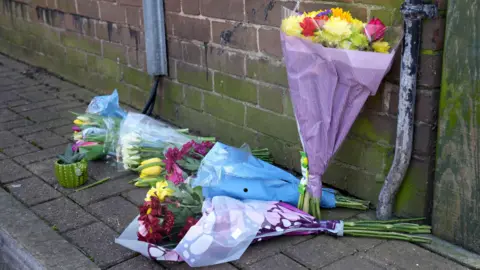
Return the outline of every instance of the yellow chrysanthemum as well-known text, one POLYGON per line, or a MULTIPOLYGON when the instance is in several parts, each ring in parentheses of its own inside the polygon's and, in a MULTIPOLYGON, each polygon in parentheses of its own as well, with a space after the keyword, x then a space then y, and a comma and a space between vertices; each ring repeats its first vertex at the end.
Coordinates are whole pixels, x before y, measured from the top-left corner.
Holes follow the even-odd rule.
POLYGON ((352 30, 356 31, 357 32, 363 32, 364 28, 365 28, 365 24, 361 21, 357 19, 353 19, 351 23, 352 25, 352 30))
POLYGON ((372 47, 375 52, 382 53, 388 53, 390 49, 390 46, 388 42, 381 41, 377 41, 372 43, 372 47))
POLYGON ((335 17, 342 19, 350 23, 353 19, 351 13, 347 11, 345 11, 341 8, 332 8, 332 16, 335 17))
POLYGON ((333 36, 331 37, 337 39, 341 40, 349 37, 352 33, 350 25, 346 20, 341 19, 337 17, 332 17, 324 24, 323 28, 325 32, 329 32, 327 33, 333 36))
POLYGON ((168 188, 168 184, 166 180, 162 180, 164 181, 157 182, 155 187, 153 187, 148 191, 146 196, 145 201, 149 202, 150 201, 152 196, 158 198, 160 202, 164 201, 166 197, 171 196, 174 192, 174 191, 168 188))
POLYGON ((287 18, 283 20, 281 25, 281 29, 286 35, 291 36, 302 37, 302 33, 301 35, 303 29, 301 28, 300 23, 305 17, 305 15, 302 15, 298 16, 294 15, 287 18))

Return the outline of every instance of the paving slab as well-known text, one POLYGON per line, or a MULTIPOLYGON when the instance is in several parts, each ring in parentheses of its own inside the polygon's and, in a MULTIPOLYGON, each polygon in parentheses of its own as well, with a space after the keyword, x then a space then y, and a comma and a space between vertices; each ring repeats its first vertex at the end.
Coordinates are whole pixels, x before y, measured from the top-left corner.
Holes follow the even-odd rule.
POLYGON ((8 157, 4 154, 1 152, 0 153, 0 160, 7 159, 8 157))
POLYGON ((134 258, 133 258, 109 268, 109 270, 130 270, 134 269, 145 270, 159 270, 164 269, 160 264, 146 258, 142 256, 138 256, 134 258))
POLYGON ((33 124, 34 122, 27 119, 24 119, 20 117, 20 119, 15 120, 7 122, 4 122, 0 121, 0 130, 2 131, 7 130, 11 130, 13 129, 22 127, 23 128, 28 127, 28 126, 33 124))
POLYGON ((89 162, 88 169, 88 175, 96 180, 100 180, 109 177, 113 179, 120 177, 127 177, 127 176, 131 177, 130 181, 131 180, 137 177, 135 174, 129 171, 126 171, 115 162, 110 160, 104 161, 104 160, 95 161, 89 162))
POLYGON ((0 148, 4 149, 17 146, 17 145, 25 143, 26 142, 19 137, 9 131, 0 131, 0 148))
POLYGON ((469 269, 458 264, 448 260, 440 256, 411 243, 399 241, 389 241, 372 249, 365 253, 365 257, 382 266, 388 269, 396 268, 405 269, 452 269, 469 269))
POLYGON ((55 178, 54 163, 56 160, 56 158, 52 158, 54 159, 50 159, 30 164, 24 166, 28 169, 28 170, 46 182, 52 185, 57 182, 57 179, 55 178))
POLYGON ((28 125, 21 127, 16 128, 11 130, 12 133, 19 135, 25 135, 45 130, 56 128, 65 125, 72 125, 71 121, 70 121, 66 119, 57 119, 49 121, 35 124, 36 123, 30 122, 28 125))
POLYGON ((367 260, 364 256, 360 255, 352 255, 354 256, 349 256, 335 262, 321 269, 324 270, 338 270, 355 269, 359 269, 378 270, 387 269, 378 265, 371 261, 367 260))
POLYGON ((304 270, 309 269, 301 265, 290 258, 282 254, 277 254, 277 255, 264 259, 246 268, 246 269, 253 270, 263 270, 267 269, 286 270, 304 270))
MULTIPOLYGON (((56 134, 62 136, 65 138, 72 138, 73 133, 72 128, 72 124, 66 124, 68 125, 61 126, 57 128, 51 130, 56 134)), ((66 119, 61 119, 69 122, 71 122, 66 119)))
POLYGON ((39 147, 35 146, 28 142, 22 140, 19 144, 12 147, 7 148, 3 149, 3 152, 10 157, 15 157, 23 155, 30 153, 36 152, 41 150, 39 147))
POLYGON ((15 161, 23 165, 25 165, 36 162, 52 158, 60 154, 64 153, 65 148, 66 144, 65 145, 61 145, 46 149, 31 153, 20 156, 14 158, 15 161))
POLYGON ((36 177, 31 177, 11 183, 6 186, 12 195, 27 205, 30 206, 34 205, 57 198, 62 196, 62 194, 55 190, 50 186, 38 178, 36 177))
POLYGON ((344 257, 354 254, 356 250, 353 246, 349 246, 334 237, 325 235, 321 235, 292 247, 287 248, 284 252, 286 255, 290 257, 311 269, 318 269, 328 265, 344 257))
POLYGON ((139 213, 138 208, 130 202, 119 196, 115 196, 93 204, 89 205, 87 208, 88 211, 108 225, 109 227, 113 228, 116 232, 121 233, 131 222, 139 213))
POLYGON ((62 101, 58 99, 49 99, 51 100, 37 101, 39 102, 31 101, 28 104, 16 106, 10 106, 11 110, 18 113, 37 109, 47 107, 51 107, 62 103, 62 101))
POLYGON ((239 269, 237 268, 231 264, 227 263, 220 264, 206 267, 197 267, 193 268, 188 265, 189 264, 184 263, 164 262, 162 262, 162 265, 168 269, 177 270, 187 269, 212 270, 232 270, 239 269))
POLYGON ((24 117, 30 120, 34 121, 38 123, 40 122, 44 122, 52 120, 61 118, 63 116, 56 112, 53 112, 46 110, 48 109, 43 108, 42 109, 38 109, 24 112, 19 113, 24 117))
POLYGON ((346 245, 354 248, 358 251, 366 251, 371 249, 387 241, 380 239, 369 238, 359 237, 353 237, 345 236, 337 239, 346 245))
POLYGON ((100 269, 85 256, 74 246, 53 230, 22 204, 1 188, 0 189, 0 241, 2 245, 0 249, 4 248, 15 257, 22 255, 28 259, 28 263, 29 268, 58 270, 71 269, 87 270, 100 269))
POLYGON ((121 178, 114 180, 113 179, 106 182, 97 186, 84 190, 77 192, 72 193, 67 195, 72 199, 79 204, 83 206, 100 201, 106 198, 121 194, 123 192, 130 190, 135 189, 134 185, 127 183, 132 179, 129 177, 125 178, 121 178))
POLYGON ((8 109, 3 109, 1 110, 0 111, 0 123, 9 122, 9 121, 20 120, 24 118, 20 115, 15 113, 8 109))
POLYGON ((148 188, 137 188, 130 191, 123 193, 122 196, 124 197, 135 205, 138 206, 140 206, 144 204, 145 198, 148 191, 148 188))
POLYGON ((23 137, 23 139, 29 142, 34 145, 36 145, 43 149, 52 147, 63 144, 67 144, 68 140, 63 137, 56 134, 50 131, 41 131, 23 137))
POLYGON ((119 235, 104 224, 99 222, 98 222, 82 228, 72 231, 66 233, 65 236, 84 251, 93 261, 102 268, 115 265, 130 258, 134 257, 135 253, 134 252, 114 243, 114 239, 119 235))
POLYGON ((31 176, 32 174, 28 171, 13 161, 9 159, 5 159, 5 160, 0 161, 0 183, 7 183, 31 176))
POLYGON ((79 206, 70 200, 64 197, 62 197, 52 201, 46 202, 32 207, 32 210, 39 216, 43 219, 47 221, 51 226, 55 226, 59 232, 64 232, 68 230, 76 229, 89 224, 99 221, 84 210, 79 206))
POLYGON ((232 263, 240 268, 244 268, 257 262, 261 260, 279 253, 290 248, 295 249, 297 244, 307 241, 313 237, 311 236, 282 236, 284 237, 279 237, 262 242, 260 242, 250 246, 245 252, 239 260, 232 263))
POLYGON ((322 209, 321 212, 321 216, 322 220, 346 220, 352 218, 365 211, 352 209, 340 208, 335 208, 333 209, 322 209))

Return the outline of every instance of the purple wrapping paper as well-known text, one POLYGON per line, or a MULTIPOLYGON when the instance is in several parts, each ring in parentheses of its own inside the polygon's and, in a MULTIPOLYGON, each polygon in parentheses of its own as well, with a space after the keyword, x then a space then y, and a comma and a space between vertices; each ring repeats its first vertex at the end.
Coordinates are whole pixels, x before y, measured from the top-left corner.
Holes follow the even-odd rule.
POLYGON ((309 176, 307 189, 315 198, 320 198, 322 185, 321 179, 327 167, 330 160, 340 146, 367 99, 371 95, 375 95, 382 80, 391 67, 395 52, 394 50, 388 54, 327 48, 307 40, 296 37, 285 35, 282 31, 281 36, 283 53, 285 60, 291 97, 304 150, 307 154, 309 162, 309 176))

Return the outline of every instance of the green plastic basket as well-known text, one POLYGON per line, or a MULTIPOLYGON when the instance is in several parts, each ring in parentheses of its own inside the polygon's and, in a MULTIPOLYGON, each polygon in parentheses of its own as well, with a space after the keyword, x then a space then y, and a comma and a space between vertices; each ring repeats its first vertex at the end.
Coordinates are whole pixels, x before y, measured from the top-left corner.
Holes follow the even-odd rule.
POLYGON ((72 164, 60 164, 58 160, 55 163, 55 175, 60 185, 66 188, 76 188, 86 183, 88 179, 87 171, 88 163, 86 159, 83 159, 82 161, 72 164))

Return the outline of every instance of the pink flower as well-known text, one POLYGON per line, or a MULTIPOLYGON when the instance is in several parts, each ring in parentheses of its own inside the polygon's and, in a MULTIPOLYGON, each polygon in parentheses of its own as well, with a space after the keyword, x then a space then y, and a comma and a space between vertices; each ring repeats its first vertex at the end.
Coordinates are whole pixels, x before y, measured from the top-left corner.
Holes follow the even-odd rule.
POLYGON ((167 174, 166 178, 169 182, 170 181, 176 185, 177 185, 184 182, 183 173, 183 172, 179 166, 175 163, 173 163, 172 167, 172 171, 167 174))
POLYGON ((386 30, 386 27, 381 20, 377 18, 373 18, 365 27, 365 33, 368 38, 371 42, 376 41, 383 38, 386 30))
POLYGON ((77 126, 73 126, 72 129, 72 131, 76 132, 80 132, 82 130, 77 126))

